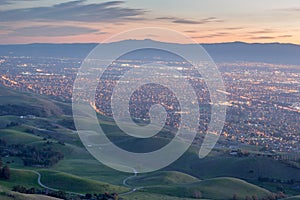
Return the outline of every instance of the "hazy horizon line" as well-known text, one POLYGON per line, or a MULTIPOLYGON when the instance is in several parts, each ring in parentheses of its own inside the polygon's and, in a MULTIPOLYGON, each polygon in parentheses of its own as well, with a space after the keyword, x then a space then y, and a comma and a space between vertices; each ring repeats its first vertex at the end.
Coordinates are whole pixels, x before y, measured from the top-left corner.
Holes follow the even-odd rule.
MULTIPOLYGON (((30 43, 0 43, 0 46, 9 45, 24 45, 43 44, 53 44, 62 45, 81 44, 101 44, 101 42, 32 42, 30 43)), ((251 44, 272 44, 291 45, 295 45, 300 46, 300 44, 295 43, 291 43, 275 42, 253 42, 235 41, 227 41, 229 42, 223 41, 225 42, 208 43, 193 43, 195 44, 205 45, 224 44, 236 43, 251 44)), ((166 43, 173 44, 187 45, 194 44, 192 43, 184 43, 166 42, 157 40, 149 39, 129 39, 127 40, 123 40, 106 43, 102 43, 105 44, 109 44, 127 41, 141 41, 150 40, 154 42, 166 43)))

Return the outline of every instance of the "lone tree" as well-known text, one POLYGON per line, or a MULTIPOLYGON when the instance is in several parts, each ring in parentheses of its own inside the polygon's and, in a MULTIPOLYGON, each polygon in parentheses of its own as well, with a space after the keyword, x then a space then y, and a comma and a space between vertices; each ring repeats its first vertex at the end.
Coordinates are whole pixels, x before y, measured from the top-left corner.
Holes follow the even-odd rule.
POLYGON ((4 179, 9 179, 11 174, 10 175, 10 170, 8 166, 7 165, 3 167, 2 170, 1 174, 4 179))

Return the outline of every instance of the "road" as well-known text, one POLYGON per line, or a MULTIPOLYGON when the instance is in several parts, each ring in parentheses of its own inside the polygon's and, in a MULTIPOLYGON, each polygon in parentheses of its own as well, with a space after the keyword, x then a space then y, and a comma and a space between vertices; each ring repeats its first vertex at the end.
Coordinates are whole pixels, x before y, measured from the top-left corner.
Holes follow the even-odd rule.
MULTIPOLYGON (((132 178, 137 176, 137 171, 134 169, 133 168, 134 175, 131 175, 125 178, 122 183, 123 183, 124 186, 127 187, 131 188, 131 190, 127 192, 121 193, 118 195, 122 196, 131 194, 137 191, 138 190, 144 188, 142 187, 135 187, 128 184, 127 181, 132 178)), ((34 170, 25 170, 33 173, 37 175, 38 177, 37 182, 39 186, 45 189, 47 189, 51 191, 60 191, 60 189, 54 188, 47 186, 41 182, 41 174, 38 172, 34 170)), ((84 196, 86 195, 84 194, 68 191, 65 191, 66 193, 75 195, 84 196)))
MULTIPOLYGON (((25 170, 23 171, 28 171, 33 173, 37 175, 38 177, 37 181, 38 185, 45 189, 47 189, 53 191, 61 191, 58 189, 54 188, 44 185, 41 181, 41 174, 38 172, 34 170, 25 170)), ((86 195, 84 194, 78 193, 69 191, 65 191, 66 193, 75 195, 84 196, 86 195)))
POLYGON ((127 182, 128 180, 137 176, 137 172, 133 167, 132 169, 134 173, 135 174, 128 177, 123 180, 123 184, 126 188, 127 187, 131 188, 131 190, 127 192, 123 193, 120 194, 120 196, 128 195, 133 193, 137 191, 138 190, 142 189, 144 187, 136 187, 128 184, 127 182))

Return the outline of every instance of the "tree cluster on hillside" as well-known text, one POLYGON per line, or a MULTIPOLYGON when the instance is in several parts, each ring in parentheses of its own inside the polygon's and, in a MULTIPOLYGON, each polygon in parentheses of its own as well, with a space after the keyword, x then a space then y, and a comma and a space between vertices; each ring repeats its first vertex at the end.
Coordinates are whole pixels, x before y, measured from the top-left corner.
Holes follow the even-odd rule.
POLYGON ((33 187, 28 189, 24 186, 20 185, 17 185, 12 188, 12 191, 21 193, 26 194, 45 194, 45 195, 61 199, 68 199, 66 193, 63 191, 47 191, 39 189, 37 189, 33 187))
POLYGON ((13 191, 26 194, 35 194, 37 193, 37 189, 36 188, 32 188, 28 189, 26 187, 19 185, 17 185, 13 187, 12 190, 13 191))
POLYGON ((19 185, 17 185, 12 188, 12 191, 21 193, 26 194, 38 194, 45 195, 61 199, 70 200, 121 200, 123 199, 119 197, 117 193, 113 193, 109 194, 110 193, 98 194, 91 194, 87 193, 87 194, 83 196, 81 195, 76 195, 72 194, 62 191, 50 191, 46 189, 40 190, 42 189, 32 188, 26 188, 25 186, 19 185))
POLYGON ((8 145, 5 140, 0 139, 0 156, 15 156, 19 157, 23 160, 23 164, 26 166, 33 166, 48 167, 53 165, 60 161, 60 160, 64 158, 64 156, 62 153, 55 151, 50 147, 52 146, 46 146, 38 148, 34 146, 19 144, 14 144, 8 145))
POLYGON ((88 193, 83 197, 81 197, 81 199, 86 200, 121 200, 123 199, 119 197, 117 193, 113 193, 109 194, 110 193, 99 194, 95 194, 93 195, 88 193))

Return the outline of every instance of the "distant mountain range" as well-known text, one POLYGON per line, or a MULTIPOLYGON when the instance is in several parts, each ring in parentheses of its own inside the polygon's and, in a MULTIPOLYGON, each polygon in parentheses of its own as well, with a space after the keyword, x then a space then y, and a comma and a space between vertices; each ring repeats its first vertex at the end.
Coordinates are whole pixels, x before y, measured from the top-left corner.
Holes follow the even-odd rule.
MULTIPOLYGON (((253 43, 234 42, 230 43, 202 44, 202 45, 214 60, 216 62, 233 62, 238 61, 261 62, 284 64, 291 64, 300 65, 300 45, 275 43, 253 43)), ((0 56, 20 56, 43 57, 64 57, 84 59, 97 44, 96 43, 60 44, 37 43, 35 44, 28 44, 6 45, 0 45, 0 56)), ((136 43, 150 42, 157 43, 157 41, 147 40, 126 40, 126 41, 104 44, 108 49, 108 53, 111 47, 123 45, 130 45, 136 43)), ((179 49, 183 45, 192 45, 190 44, 171 44, 178 46, 179 49)))

